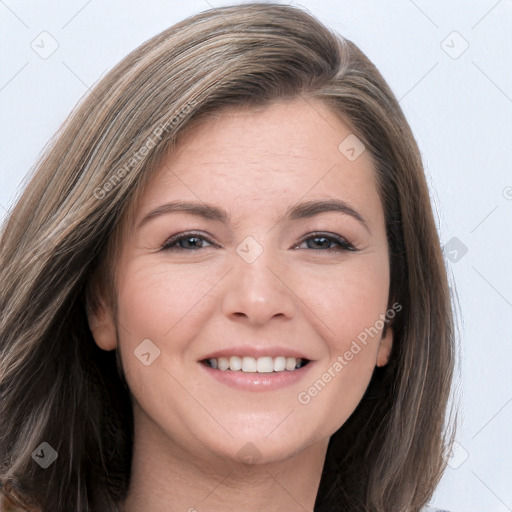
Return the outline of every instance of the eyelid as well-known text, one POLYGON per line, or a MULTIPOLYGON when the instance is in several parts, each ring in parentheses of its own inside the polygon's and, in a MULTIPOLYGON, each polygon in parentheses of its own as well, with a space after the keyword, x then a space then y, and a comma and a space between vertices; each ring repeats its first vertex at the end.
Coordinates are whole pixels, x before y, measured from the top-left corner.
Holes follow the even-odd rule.
MULTIPOLYGON (((203 233, 194 231, 186 231, 184 232, 179 232, 174 234, 167 238, 161 246, 161 249, 164 250, 168 249, 171 244, 179 241, 182 239, 194 237, 200 238, 212 245, 221 246, 209 239, 210 238, 203 233)), ((181 250, 186 251, 186 249, 182 249, 178 248, 177 250, 181 250)), ((202 248, 199 248, 195 250, 199 250, 202 248)), ((191 249, 192 252, 194 249, 191 249)))
MULTIPOLYGON (((317 238, 324 238, 328 240, 332 243, 336 243, 338 244, 336 248, 323 249, 308 249, 311 250, 330 253, 344 251, 356 252, 360 250, 354 246, 347 238, 334 233, 323 231, 314 231, 308 233, 296 244, 292 247, 296 251, 298 246, 310 239, 317 238)), ((211 240, 210 237, 201 232, 193 231, 186 231, 176 233, 167 238, 161 246, 161 250, 191 251, 194 252, 203 249, 207 247, 199 248, 186 249, 178 247, 171 247, 171 245, 187 238, 195 237, 204 241, 205 241, 212 246, 222 247, 221 245, 211 240)))
MULTIPOLYGON (((295 247, 312 238, 324 238, 339 243, 338 250, 343 250, 355 252, 359 250, 350 242, 347 238, 337 234, 324 231, 315 231, 307 234, 295 247)), ((334 249, 328 249, 326 250, 318 250, 321 252, 332 252, 334 249)))

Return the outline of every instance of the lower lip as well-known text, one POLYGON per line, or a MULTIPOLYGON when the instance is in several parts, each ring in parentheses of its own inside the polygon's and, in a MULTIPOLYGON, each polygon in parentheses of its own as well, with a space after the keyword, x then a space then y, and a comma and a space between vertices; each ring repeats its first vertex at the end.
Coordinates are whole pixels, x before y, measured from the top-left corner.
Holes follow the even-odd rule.
POLYGON ((210 367, 203 363, 199 363, 207 373, 220 382, 224 384, 241 390, 254 391, 269 391, 278 389, 295 384, 303 378, 313 365, 312 360, 306 365, 293 371, 289 371, 262 373, 247 373, 240 371, 234 371, 228 370, 224 371, 210 367))

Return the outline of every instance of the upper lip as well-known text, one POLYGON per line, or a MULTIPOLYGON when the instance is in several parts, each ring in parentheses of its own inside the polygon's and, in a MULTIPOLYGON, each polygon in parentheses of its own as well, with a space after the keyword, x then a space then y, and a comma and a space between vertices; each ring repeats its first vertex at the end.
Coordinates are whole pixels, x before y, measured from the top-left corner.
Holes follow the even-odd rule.
POLYGON ((244 357, 251 357, 256 358, 268 356, 274 358, 279 356, 292 357, 299 359, 312 360, 307 357, 299 350, 291 347, 279 346, 267 346, 241 345, 230 347, 214 351, 199 360, 215 359, 221 357, 225 357, 227 358, 233 356, 244 357))

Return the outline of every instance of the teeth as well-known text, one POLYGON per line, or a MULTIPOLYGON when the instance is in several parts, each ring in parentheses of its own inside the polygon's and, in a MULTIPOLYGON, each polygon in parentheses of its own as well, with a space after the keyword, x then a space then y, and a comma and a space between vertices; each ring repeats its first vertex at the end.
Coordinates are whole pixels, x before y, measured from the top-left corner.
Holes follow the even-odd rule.
POLYGON ((281 371, 285 370, 286 366, 286 358, 282 356, 281 356, 274 358, 274 371, 281 371))
POLYGON ((221 357, 217 359, 217 368, 220 370, 224 371, 228 369, 229 367, 229 361, 227 358, 221 357))
POLYGON ((257 360, 251 357, 243 357, 242 360, 242 371, 245 372, 257 372, 257 360))
POLYGON ((296 366, 296 362, 295 358, 289 357, 285 359, 287 360, 286 361, 285 366, 286 370, 290 371, 294 370, 296 366))
POLYGON ((207 364, 211 367, 224 371, 228 370, 235 371, 240 371, 250 373, 265 373, 287 371, 293 371, 301 367, 306 364, 306 360, 298 358, 280 356, 273 358, 268 356, 256 358, 246 356, 242 357, 236 356, 232 356, 228 358, 226 357, 212 358, 207 360, 207 364))
POLYGON ((260 373, 269 373, 274 371, 273 366, 273 358, 269 357, 261 357, 256 360, 257 366, 257 372, 260 373))
POLYGON ((242 368, 242 360, 240 357, 236 356, 232 356, 229 360, 229 367, 230 369, 235 371, 243 369, 242 368))

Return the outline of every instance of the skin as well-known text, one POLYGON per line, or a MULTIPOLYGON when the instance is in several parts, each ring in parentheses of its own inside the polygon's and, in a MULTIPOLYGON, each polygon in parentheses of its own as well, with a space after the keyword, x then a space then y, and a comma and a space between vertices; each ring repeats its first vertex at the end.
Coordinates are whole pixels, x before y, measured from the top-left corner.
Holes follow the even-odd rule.
POLYGON ((104 350, 120 350, 127 379, 134 398, 135 443, 130 489, 122 511, 252 511, 313 510, 329 438, 345 422, 362 398, 375 367, 387 363, 392 344, 392 329, 374 336, 306 405, 298 401, 298 393, 309 389, 351 346, 354 339, 386 313, 389 288, 389 261, 383 213, 370 154, 366 150, 354 161, 349 161, 337 147, 353 131, 318 100, 295 99, 262 108, 225 112, 188 132, 150 181, 137 208, 134 224, 124 240, 118 263, 117 319, 100 293, 100 307, 88 317, 96 343, 104 350), (212 351, 250 342, 260 346, 279 344, 301 349, 313 362, 304 379, 279 390, 254 392, 236 389, 212 379, 198 362, 212 351), (231 215, 231 224, 174 212, 158 216, 136 228, 147 213, 172 200, 199 201, 222 207, 231 215), (305 200, 341 198, 364 218, 368 227, 347 213, 323 212, 311 218, 277 222, 290 206, 305 200), (143 339, 151 339, 161 354, 147 367, 133 354, 143 339), (238 255, 235 249, 250 235, 264 250, 251 264, 238 255), (168 237, 191 230, 202 239, 181 242, 181 252, 161 248, 168 237), (347 239, 358 251, 348 251, 310 235, 317 231, 347 239), (242 461, 239 452, 252 449, 253 459, 242 461))

